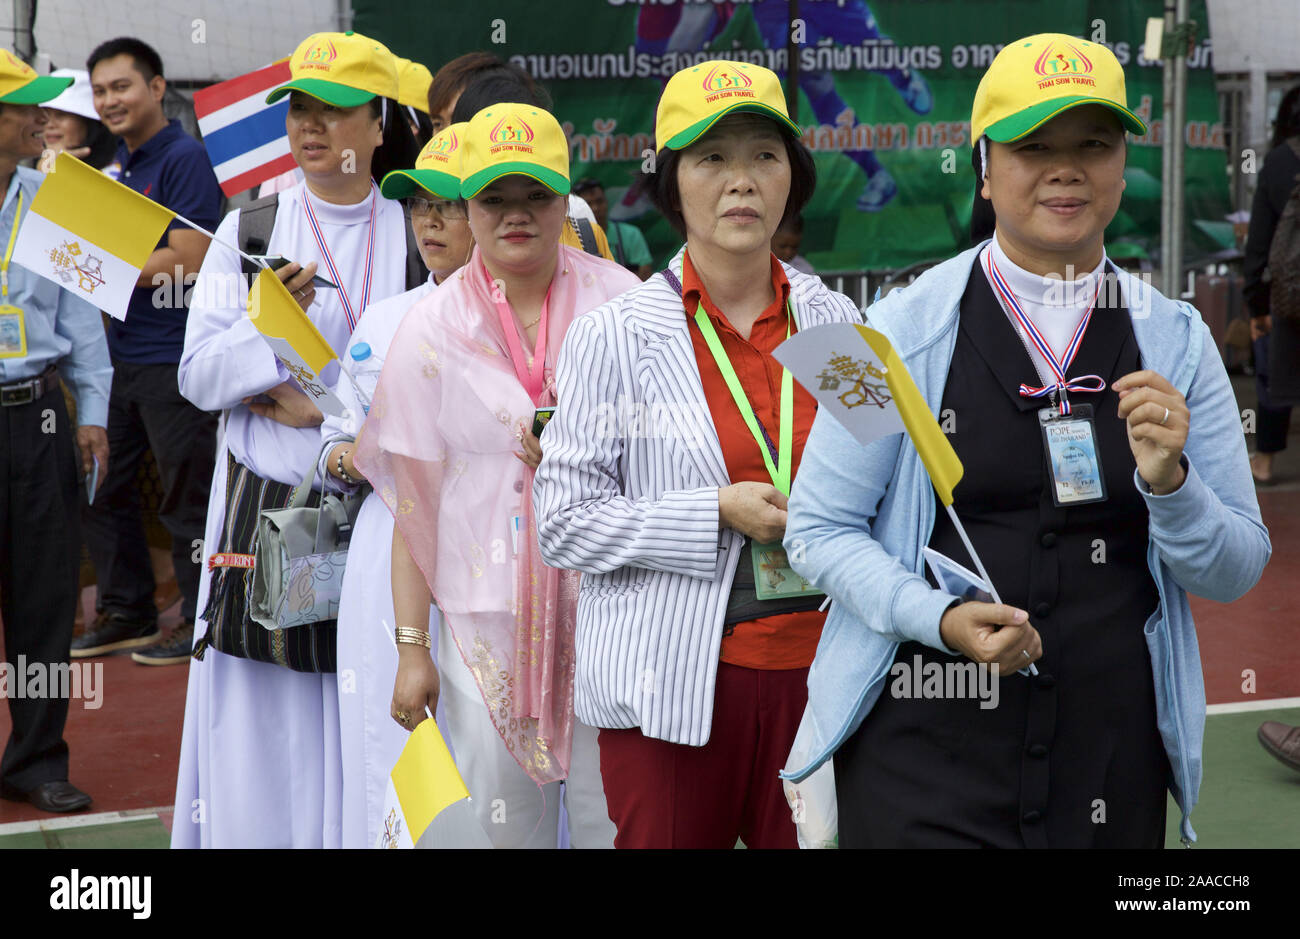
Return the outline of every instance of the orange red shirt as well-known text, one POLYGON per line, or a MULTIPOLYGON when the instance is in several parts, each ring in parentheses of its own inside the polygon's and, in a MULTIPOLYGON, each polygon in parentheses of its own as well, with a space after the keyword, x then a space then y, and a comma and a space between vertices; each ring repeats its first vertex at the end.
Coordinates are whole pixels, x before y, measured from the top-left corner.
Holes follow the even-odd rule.
MULTIPOLYGON (((781 367, 771 353, 787 336, 787 303, 791 287, 779 261, 771 255, 771 273, 774 299, 754 323, 748 338, 742 337, 710 299, 686 252, 683 256, 683 300, 703 388, 720 441, 725 463, 731 482, 753 481, 772 484, 759 444, 750 431, 694 318, 700 303, 708 315, 754 412, 774 443, 779 439, 781 367)), ((795 669, 811 665, 826 615, 816 610, 765 617, 735 625, 733 631, 722 639, 720 661, 756 669, 795 669)), ((795 381, 792 477, 796 474, 817 407, 813 396, 795 381)), ((798 328, 789 323, 791 334, 798 328)))

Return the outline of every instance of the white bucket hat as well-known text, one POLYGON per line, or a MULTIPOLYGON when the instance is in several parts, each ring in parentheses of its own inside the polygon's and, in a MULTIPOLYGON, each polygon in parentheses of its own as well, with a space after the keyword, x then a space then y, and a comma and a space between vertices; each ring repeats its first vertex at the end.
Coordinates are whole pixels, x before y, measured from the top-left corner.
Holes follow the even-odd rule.
POLYGON ((75 114, 94 121, 100 121, 99 116, 93 106, 93 98, 89 73, 83 70, 65 69, 58 69, 50 73, 52 77, 69 77, 74 79, 73 83, 55 98, 43 103, 42 107, 59 110, 75 114))

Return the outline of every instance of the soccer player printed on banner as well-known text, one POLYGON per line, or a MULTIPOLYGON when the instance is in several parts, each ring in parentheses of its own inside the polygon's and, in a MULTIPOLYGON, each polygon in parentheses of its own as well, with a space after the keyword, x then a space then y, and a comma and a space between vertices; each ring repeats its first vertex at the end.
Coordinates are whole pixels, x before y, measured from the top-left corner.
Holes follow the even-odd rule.
MULTIPOLYGON (((110 466, 106 427, 112 372, 98 309, 72 284, 52 282, 16 258, 15 233, 32 225, 31 208, 44 176, 19 163, 40 156, 45 117, 40 107, 71 84, 71 78, 42 77, 7 50, 0 50, 0 287, 0 448, 0 617, 3 621, 4 663, 41 663, 51 672, 66 668, 78 594, 78 465, 88 478, 110 466), (58 386, 65 379, 76 400, 78 425, 74 433, 58 386)), ((28 802, 45 812, 75 811, 89 806, 92 798, 69 782, 69 749, 63 738, 69 699, 50 696, 37 698, 9 697, 8 706, 13 726, 0 763, 0 798, 28 802)))
MULTIPOLYGON (((177 368, 182 352, 188 308, 186 287, 196 278, 222 207, 222 196, 201 144, 186 134, 178 119, 167 120, 161 104, 166 85, 158 52, 138 39, 118 38, 99 45, 87 59, 93 102, 109 130, 121 138, 115 158, 120 184, 171 213, 165 233, 155 234, 122 319, 110 320, 107 333, 115 371, 108 424, 109 446, 115 457, 100 497, 83 509, 86 547, 96 571, 98 619, 73 644, 73 657, 82 658, 131 648, 134 662, 150 665, 184 664, 188 658, 197 604, 199 569, 193 558, 194 544, 201 539, 216 445, 216 416, 196 408, 178 391, 177 368), (166 641, 159 642, 154 579, 138 497, 138 469, 146 450, 152 451, 163 487, 159 518, 171 536, 171 560, 181 600, 181 623, 166 641)), ((127 228, 127 218, 108 216, 110 228, 127 228)), ((84 202, 75 211, 87 212, 84 202)))
POLYGON ((476 245, 466 265, 412 308, 394 336, 354 460, 396 519, 392 548, 392 590, 399 658, 390 711, 397 725, 415 729, 442 702, 445 731, 483 826, 495 847, 556 847, 562 780, 572 846, 609 847, 614 838, 598 771, 594 729, 575 720, 573 708, 573 621, 578 575, 544 565, 538 551, 531 495, 533 474, 550 431, 536 435, 538 409, 555 404, 555 361, 569 324, 639 281, 615 263, 560 244, 569 183, 569 149, 557 119, 537 106, 493 103, 473 116, 464 132, 461 191, 476 245), (428 656, 433 637, 425 632, 431 596, 442 613, 437 668, 428 656))
MULTIPOLYGON (((931 440, 894 433, 863 445, 827 408, 816 420, 792 496, 786 541, 794 568, 834 599, 810 677, 805 737, 782 776, 798 784, 833 756, 840 846, 1158 847, 1165 842, 1167 789, 1181 809, 1180 836, 1189 843, 1200 780, 1205 697, 1188 591, 1225 603, 1253 587, 1271 551, 1251 482, 1234 396, 1210 332, 1190 305, 1172 301, 1107 262, 1103 239, 1124 191, 1125 131, 1146 131, 1126 105, 1124 73, 1112 52, 1098 44, 1058 33, 1012 39, 998 54, 979 84, 972 110, 975 180, 971 248, 870 306, 867 319, 898 356, 875 363, 895 399, 904 363, 917 384, 916 411, 931 440), (971 697, 897 695, 887 678, 896 662, 943 666, 957 656, 1000 668, 1001 686, 996 708, 971 697), (925 548, 959 559, 970 544, 1007 603, 971 601, 922 577, 925 548), (937 510, 932 489, 950 501, 926 447, 939 444, 933 414, 950 414, 950 444, 963 469, 956 495, 962 523, 937 510)), ((879 377, 866 368, 865 403, 881 393, 879 377)), ((853 368, 827 374, 849 393, 853 368)))
MULTIPOLYGON (((196 284, 179 377, 182 393, 203 409, 224 411, 224 433, 210 493, 194 661, 190 665, 172 841, 176 847, 320 847, 341 845, 342 775, 334 620, 270 631, 250 619, 248 558, 254 553, 253 524, 261 509, 283 507, 320 456, 322 411, 307 397, 249 318, 243 293, 229 289, 244 270, 237 250, 240 210, 223 219, 196 284)), ((370 303, 405 290, 407 232, 400 204, 382 197, 373 176, 392 167, 413 165, 415 145, 394 101, 397 85, 391 52, 359 34, 320 33, 303 40, 290 59, 291 80, 270 94, 272 100, 290 96, 285 129, 305 182, 279 194, 265 252, 289 259, 274 274, 332 349, 343 350, 359 316, 370 303), (312 286, 317 270, 337 288, 312 286)))
MULTIPOLYGON (((390 718, 393 682, 398 666, 398 652, 382 623, 394 624, 390 562, 394 520, 380 494, 369 491, 357 516, 344 575, 338 615, 338 660, 340 735, 343 757, 343 848, 372 846, 388 820, 383 801, 389 774, 411 735, 390 718)), ((363 480, 354 462, 355 440, 372 397, 395 334, 408 311, 465 264, 474 242, 460 197, 460 161, 466 124, 456 124, 442 130, 422 151, 412 168, 392 171, 381 182, 380 192, 387 198, 405 200, 412 231, 429 278, 417 287, 367 307, 348 343, 343 366, 354 374, 360 399, 348 384, 339 390, 353 416, 349 420, 327 415, 321 426, 323 446, 318 471, 326 489, 355 492, 363 480)), ((440 621, 436 609, 431 606, 425 628, 436 641, 440 621)))

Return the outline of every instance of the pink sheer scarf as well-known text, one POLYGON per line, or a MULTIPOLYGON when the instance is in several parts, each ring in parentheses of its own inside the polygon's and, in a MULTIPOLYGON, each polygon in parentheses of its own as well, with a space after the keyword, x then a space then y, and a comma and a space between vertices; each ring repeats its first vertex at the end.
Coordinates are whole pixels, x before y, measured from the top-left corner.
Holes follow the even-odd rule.
MULTIPOLYGON (((534 405, 517 377, 477 246, 467 265, 412 308, 396 333, 357 445, 356 463, 388 506, 430 588, 507 749, 538 785, 567 777, 573 726, 574 633, 579 574, 546 567, 539 554, 531 496, 534 472, 515 457, 525 428, 531 428, 534 405)), ((551 293, 542 405, 554 404, 554 365, 571 320, 640 283, 634 275, 613 263, 560 245, 551 293)))

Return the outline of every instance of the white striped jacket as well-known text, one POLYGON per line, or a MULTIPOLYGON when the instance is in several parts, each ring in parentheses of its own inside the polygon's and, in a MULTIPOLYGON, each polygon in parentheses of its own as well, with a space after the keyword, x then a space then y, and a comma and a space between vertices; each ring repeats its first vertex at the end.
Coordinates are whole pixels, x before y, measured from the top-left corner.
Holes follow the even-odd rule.
MULTIPOLYGON (((609 728, 639 727, 646 736, 696 746, 707 744, 710 735, 716 672, 726 606, 744 536, 729 528, 719 530, 717 490, 730 484, 717 433, 708 410, 681 297, 658 275, 576 320, 568 330, 556 368, 557 412, 545 429, 533 493, 540 549, 548 565, 582 572, 576 627, 575 712, 585 724, 609 728)), ((853 301, 785 264, 798 327, 862 319, 853 301)), ((680 280, 683 254, 679 251, 669 265, 680 280)))

